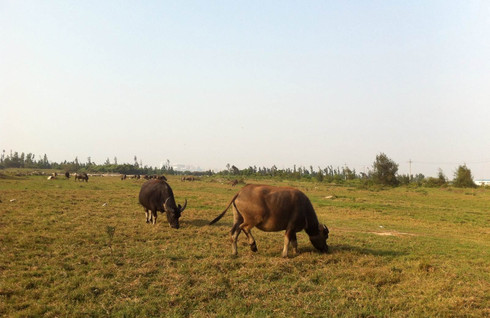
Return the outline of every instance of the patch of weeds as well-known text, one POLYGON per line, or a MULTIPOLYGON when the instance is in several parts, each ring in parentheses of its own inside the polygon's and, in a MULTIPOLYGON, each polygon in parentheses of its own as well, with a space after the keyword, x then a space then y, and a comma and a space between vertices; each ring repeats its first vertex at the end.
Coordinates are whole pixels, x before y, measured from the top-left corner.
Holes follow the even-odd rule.
POLYGON ((424 272, 431 273, 435 271, 435 267, 427 262, 423 261, 421 261, 418 266, 418 268, 419 270, 424 272))
POLYGON ((33 281, 29 282, 25 285, 24 289, 25 288, 27 290, 37 289, 37 285, 39 285, 35 282, 31 282, 33 281))
POLYGON ((90 287, 90 289, 89 289, 91 294, 95 297, 97 297, 103 293, 103 289, 102 289, 98 287, 90 287))

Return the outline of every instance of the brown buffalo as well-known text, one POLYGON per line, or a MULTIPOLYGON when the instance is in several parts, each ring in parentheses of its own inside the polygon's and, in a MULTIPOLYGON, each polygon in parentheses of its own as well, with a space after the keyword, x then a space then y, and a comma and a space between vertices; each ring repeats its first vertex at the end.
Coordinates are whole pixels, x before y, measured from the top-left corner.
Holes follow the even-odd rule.
POLYGON ((75 181, 80 180, 83 182, 84 181, 88 182, 89 177, 88 176, 86 173, 76 173, 75 176, 75 181))
POLYGON ((179 219, 187 204, 187 200, 185 200, 184 206, 178 205, 176 204, 173 192, 168 183, 163 180, 155 179, 144 182, 142 186, 139 195, 139 202, 144 207, 146 214, 146 222, 149 223, 156 224, 157 216, 157 212, 160 211, 161 213, 166 212, 167 219, 171 227, 178 229, 179 227, 179 219))
POLYGON ((231 230, 232 246, 232 254, 237 255, 237 240, 239 235, 242 230, 246 235, 252 251, 256 252, 257 248, 255 240, 251 233, 251 228, 256 227, 262 231, 271 232, 285 230, 284 247, 283 246, 282 256, 287 257, 290 243, 292 243, 294 253, 297 253, 297 242, 296 233, 304 229, 314 247, 322 252, 328 252, 328 247, 326 243, 329 231, 325 225, 319 223, 316 214, 310 201, 306 195, 297 189, 286 187, 277 187, 265 185, 255 185, 249 184, 240 190, 232 199, 224 211, 209 224, 213 224, 222 218, 233 203, 234 210, 234 224, 231 230))

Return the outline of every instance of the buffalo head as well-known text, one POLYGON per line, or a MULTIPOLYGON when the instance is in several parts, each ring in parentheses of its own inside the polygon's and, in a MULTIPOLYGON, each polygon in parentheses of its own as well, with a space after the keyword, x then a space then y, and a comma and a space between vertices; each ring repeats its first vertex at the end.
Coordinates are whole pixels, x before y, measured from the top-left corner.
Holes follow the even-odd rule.
POLYGON ((176 206, 175 205, 174 201, 169 201, 170 197, 164 202, 164 207, 169 225, 173 228, 178 229, 179 227, 179 218, 181 217, 181 213, 185 210, 187 204, 187 200, 185 198, 185 202, 183 208, 180 204, 176 206))
POLYGON ((325 224, 319 224, 319 231, 317 235, 313 235, 309 236, 310 241, 315 248, 322 252, 327 253, 328 251, 328 246, 326 242, 328 238, 329 231, 325 224))

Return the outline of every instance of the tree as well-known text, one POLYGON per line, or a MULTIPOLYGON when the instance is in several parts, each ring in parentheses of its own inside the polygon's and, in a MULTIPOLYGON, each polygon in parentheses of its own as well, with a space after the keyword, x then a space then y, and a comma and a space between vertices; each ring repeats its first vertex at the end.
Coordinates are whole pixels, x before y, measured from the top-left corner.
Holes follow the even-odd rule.
POLYGON ((352 170, 346 166, 345 166, 342 171, 342 173, 345 179, 348 180, 354 180, 356 177, 356 173, 355 169, 353 170, 352 170))
POLYGON ((319 166, 318 168, 318 172, 316 176, 317 181, 322 182, 324 181, 324 175, 322 170, 319 166))
POLYGON ((398 165, 394 161, 387 157, 387 154, 381 153, 376 156, 376 160, 373 164, 373 168, 372 177, 374 182, 380 184, 392 186, 395 186, 399 184, 396 174, 398 170, 398 165))
POLYGON ((237 175, 241 172, 240 171, 234 164, 231 168, 232 174, 237 175))
POLYGON ((472 173, 471 175, 471 171, 465 164, 461 166, 459 166, 455 173, 455 177, 453 181, 454 186, 459 187, 465 188, 470 187, 476 187, 476 185, 473 180, 472 173))
POLYGON ((137 161, 137 157, 135 154, 134 159, 134 167, 137 168, 139 167, 138 160, 137 161))

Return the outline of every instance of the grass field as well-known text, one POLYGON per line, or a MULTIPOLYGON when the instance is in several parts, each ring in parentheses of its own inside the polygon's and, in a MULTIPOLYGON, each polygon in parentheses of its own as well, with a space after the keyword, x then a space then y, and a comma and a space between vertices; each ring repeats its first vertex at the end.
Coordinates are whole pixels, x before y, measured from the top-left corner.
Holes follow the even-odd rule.
POLYGON ((337 317, 477 317, 490 316, 490 189, 454 189, 399 188, 376 191, 308 182, 281 182, 270 180, 247 180, 247 182, 294 186, 309 195, 321 223, 328 224, 330 231, 330 254, 318 254, 303 231, 298 235, 299 255, 282 259, 283 232, 267 233, 254 229, 259 252, 251 253, 244 235, 240 236, 238 256, 232 257, 229 233, 232 223, 232 211, 213 227, 206 224, 220 213, 239 189, 212 178, 194 182, 182 182, 176 177, 168 178, 179 204, 188 199, 188 206, 180 221, 181 229, 171 229, 162 214, 154 226, 145 223, 145 213, 136 198, 143 180, 121 180, 117 177, 91 177, 88 183, 61 179, 47 181, 45 177, 7 177, 3 175, 0 181, 0 317, 84 317, 88 316, 143 317, 337 317))

